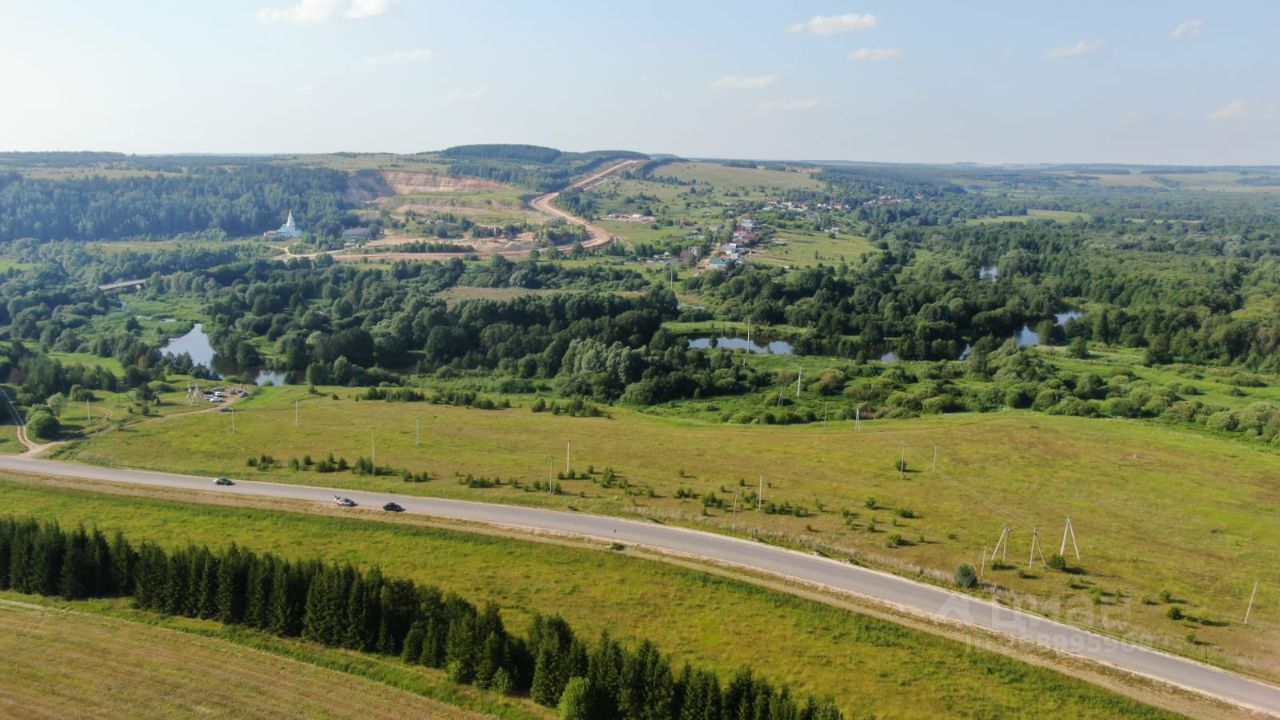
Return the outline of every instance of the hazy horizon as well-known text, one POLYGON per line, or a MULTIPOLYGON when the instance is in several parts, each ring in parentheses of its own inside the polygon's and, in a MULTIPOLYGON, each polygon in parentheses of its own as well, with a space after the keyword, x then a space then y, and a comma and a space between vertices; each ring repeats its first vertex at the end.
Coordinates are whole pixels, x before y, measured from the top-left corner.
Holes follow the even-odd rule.
POLYGON ((136 154, 302 154, 344 152, 418 152, 471 143, 529 143, 570 150, 621 149, 685 157, 924 164, 1021 164, 1280 165, 1280 93, 1271 79, 1280 68, 1280 53, 1268 43, 1280 6, 1242 3, 1227 7, 1191 2, 1073 5, 1069 11, 1004 2, 963 8, 948 3, 810 2, 778 7, 761 3, 656 3, 643 7, 601 7, 579 2, 548 8, 494 2, 430 4, 413 0, 237 0, 217 4, 156 7, 140 0, 84 7, 67 0, 0 8, 0 90, 16 110, 0 116, 0 146, 15 151, 103 150, 136 154))

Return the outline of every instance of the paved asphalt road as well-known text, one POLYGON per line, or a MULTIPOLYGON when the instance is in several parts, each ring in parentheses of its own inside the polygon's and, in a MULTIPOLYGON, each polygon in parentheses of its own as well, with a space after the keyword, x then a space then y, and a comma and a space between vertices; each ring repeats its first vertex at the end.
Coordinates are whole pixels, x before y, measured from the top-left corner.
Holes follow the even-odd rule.
POLYGON ((335 492, 351 498, 365 508, 379 508, 388 501, 398 502, 406 511, 446 518, 596 538, 694 556, 847 591, 936 617, 961 622, 1073 654, 1254 709, 1280 716, 1280 688, 1196 662, 1126 643, 986 601, 892 575, 812 555, 730 537, 652 523, 576 513, 493 504, 253 481, 237 481, 233 487, 215 487, 211 478, 92 466, 13 456, 0 456, 0 468, 58 476, 240 495, 264 496, 332 503, 335 492))

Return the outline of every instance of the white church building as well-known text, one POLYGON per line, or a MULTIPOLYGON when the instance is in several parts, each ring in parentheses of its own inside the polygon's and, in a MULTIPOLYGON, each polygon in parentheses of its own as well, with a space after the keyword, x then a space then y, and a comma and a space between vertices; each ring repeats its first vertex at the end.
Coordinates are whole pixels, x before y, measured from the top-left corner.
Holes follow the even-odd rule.
POLYGON ((297 226, 294 219, 291 210, 288 214, 286 222, 277 230, 264 233, 266 237, 282 238, 287 239, 295 239, 301 237, 303 233, 297 226))

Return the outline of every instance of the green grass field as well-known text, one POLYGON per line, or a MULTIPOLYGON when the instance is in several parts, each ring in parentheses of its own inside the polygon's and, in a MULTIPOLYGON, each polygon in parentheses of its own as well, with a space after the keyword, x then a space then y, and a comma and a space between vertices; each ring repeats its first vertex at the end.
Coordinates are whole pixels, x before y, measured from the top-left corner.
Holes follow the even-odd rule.
POLYGON ((751 261, 795 267, 811 267, 819 264, 836 265, 846 261, 853 262, 866 253, 875 251, 875 247, 862 235, 839 234, 833 239, 824 233, 784 230, 778 232, 773 242, 762 246, 749 257, 751 261))
POLYGON ((1029 209, 1026 215, 1008 215, 980 218, 969 220, 967 224, 981 225, 986 224, 1014 222, 1025 222, 1041 220, 1051 220, 1064 224, 1074 222, 1078 220, 1088 220, 1090 216, 1086 213, 1074 211, 1034 209, 1029 209))
POLYGON ((675 660, 707 665, 726 675, 744 663, 805 693, 835 697, 849 717, 987 717, 1054 714, 1081 717, 1157 716, 1156 712, 1073 679, 952 641, 841 609, 693 570, 605 550, 540 543, 412 525, 407 518, 390 522, 235 507, 198 505, 141 497, 128 497, 0 480, 0 499, 7 512, 123 530, 131 537, 172 545, 190 542, 221 545, 233 539, 242 546, 297 557, 321 556, 336 561, 349 561, 461 593, 475 602, 498 602, 509 626, 522 633, 532 610, 561 613, 579 631, 592 638, 605 629, 626 643, 649 637, 675 660))
POLYGON ((550 717, 551 713, 525 702, 503 700, 453 686, 439 672, 396 664, 390 668, 401 686, 420 691, 410 692, 349 671, 329 669, 345 665, 353 669, 375 665, 358 654, 318 648, 309 643, 261 637, 212 622, 184 619, 156 620, 155 616, 129 611, 122 600, 67 603, 6 592, 0 594, 0 652, 7 659, 0 668, 0 712, 10 717, 249 718, 305 717, 310 718, 483 718, 490 710, 511 718, 550 717), (477 709, 481 713, 422 696, 433 692, 477 709), (244 639, 257 647, 245 647, 244 639))
MULTIPOLYGON (((547 221, 547 217, 528 206, 522 199, 529 191, 516 188, 485 188, 465 191, 416 192, 385 198, 380 202, 381 206, 393 214, 403 217, 408 210, 430 217, 444 213, 467 217, 477 223, 491 225, 528 222, 536 225, 547 221)), ((412 228, 406 232, 414 232, 412 228)))
POLYGON ((711 185, 722 191, 731 191, 747 194, 763 193, 766 189, 769 193, 795 189, 821 190, 825 185, 814 178, 811 172, 738 167, 708 162, 680 162, 670 164, 657 169, 655 175, 679 178, 683 180, 693 180, 711 185))
POLYGON ((352 401, 352 390, 336 389, 337 400, 289 387, 267 389, 239 406, 235 435, 228 413, 204 413, 133 424, 61 450, 61 457, 85 462, 544 506, 658 519, 728 532, 732 513, 675 496, 681 487, 731 506, 738 494, 754 491, 763 473, 765 500, 805 507, 809 517, 764 513, 745 506, 735 521, 739 532, 758 530, 780 541, 855 556, 870 564, 946 582, 959 562, 980 563, 984 548, 994 545, 1005 522, 1014 527, 1010 561, 1025 563, 1033 526, 1054 551, 1068 515, 1080 534, 1083 575, 1034 569, 1026 578, 1010 569, 988 573, 986 579, 1012 590, 1022 605, 1154 646, 1274 678, 1280 641, 1274 595, 1280 572, 1280 454, 1263 446, 1150 423, 1073 418, 1018 412, 865 422, 857 432, 851 422, 785 427, 706 424, 610 408, 611 418, 577 418, 530 413, 527 407, 488 411, 423 404, 352 401), (372 440, 380 464, 430 471, 434 480, 417 485, 392 478, 246 468, 246 458, 266 453, 283 462, 308 453, 318 460, 330 451, 351 461, 369 453, 372 440), (529 484, 564 466, 567 441, 576 471, 597 470, 593 480, 563 480, 564 496, 530 492, 529 484), (1181 601, 1184 613, 1213 623, 1168 620, 1166 603, 1145 604, 1166 589, 1181 601), (458 482, 465 474, 521 480, 523 485, 471 490, 458 482), (1254 580, 1263 586, 1250 626, 1239 624, 1254 580), (628 485, 605 487, 599 473, 610 465, 628 485), (900 478, 894 464, 905 453, 910 471, 900 478), (421 422, 421 447, 415 447, 415 422, 421 422), (934 446, 938 447, 938 470, 931 470, 934 446), (893 534, 902 538, 897 548, 886 547, 893 534))

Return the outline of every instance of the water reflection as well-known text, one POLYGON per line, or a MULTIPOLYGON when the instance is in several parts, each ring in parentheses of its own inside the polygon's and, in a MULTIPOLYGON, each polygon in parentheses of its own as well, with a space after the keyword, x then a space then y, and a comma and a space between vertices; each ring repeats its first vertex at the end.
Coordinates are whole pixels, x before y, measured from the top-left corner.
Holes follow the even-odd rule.
MULTIPOLYGON (((196 323, 189 332, 179 337, 171 339, 161 350, 164 355, 180 355, 184 353, 190 356, 194 364, 202 365, 219 377, 228 374, 240 374, 241 370, 230 363, 222 362, 212 347, 208 336, 204 331, 201 323, 196 323)), ((277 385, 285 385, 287 381, 285 372, 261 368, 254 373, 253 383, 260 385, 272 384, 277 385)))
MULTIPOLYGON (((741 337, 720 336, 715 338, 718 348, 741 350, 747 350, 754 353, 793 354, 793 348, 791 344, 785 341, 772 341, 765 345, 761 345, 741 337)), ((708 337, 691 338, 688 342, 688 347, 694 349, 705 349, 710 348, 712 338, 708 337)))

